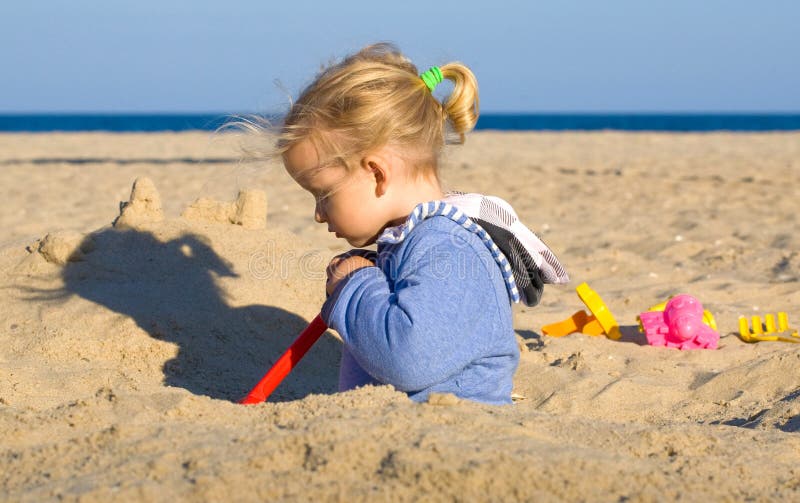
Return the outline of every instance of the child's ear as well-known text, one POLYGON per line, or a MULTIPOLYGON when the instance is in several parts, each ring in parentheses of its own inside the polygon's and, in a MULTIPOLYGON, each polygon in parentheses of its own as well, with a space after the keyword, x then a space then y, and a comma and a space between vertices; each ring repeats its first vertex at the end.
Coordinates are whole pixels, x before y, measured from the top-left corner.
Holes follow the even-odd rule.
POLYGON ((389 157, 378 154, 371 154, 363 157, 361 164, 362 168, 366 169, 373 180, 375 184, 375 196, 380 197, 386 194, 391 176, 391 170, 389 164, 389 157))

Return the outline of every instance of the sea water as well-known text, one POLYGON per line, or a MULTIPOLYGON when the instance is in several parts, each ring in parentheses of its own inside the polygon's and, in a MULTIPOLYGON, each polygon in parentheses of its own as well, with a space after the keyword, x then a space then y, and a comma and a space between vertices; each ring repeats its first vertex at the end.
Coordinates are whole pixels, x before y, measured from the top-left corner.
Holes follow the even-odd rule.
MULTIPOLYGON (((507 114, 485 113, 480 116, 476 130, 526 131, 577 131, 600 130, 694 132, 706 131, 775 131, 800 130, 800 113, 772 114, 750 113, 553 113, 507 114)), ((15 132, 92 131, 142 132, 201 130, 215 130, 234 118, 233 114, 165 114, 0 114, 0 131, 15 132)))

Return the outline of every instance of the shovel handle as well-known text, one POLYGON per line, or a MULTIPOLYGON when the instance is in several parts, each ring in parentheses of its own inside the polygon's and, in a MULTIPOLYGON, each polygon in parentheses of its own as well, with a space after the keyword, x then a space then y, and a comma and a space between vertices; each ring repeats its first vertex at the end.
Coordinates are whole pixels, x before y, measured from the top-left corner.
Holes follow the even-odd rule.
POLYGON ((328 328, 321 316, 317 315, 256 385, 239 403, 244 404, 257 404, 266 400, 275 389, 303 357, 306 353, 328 328))

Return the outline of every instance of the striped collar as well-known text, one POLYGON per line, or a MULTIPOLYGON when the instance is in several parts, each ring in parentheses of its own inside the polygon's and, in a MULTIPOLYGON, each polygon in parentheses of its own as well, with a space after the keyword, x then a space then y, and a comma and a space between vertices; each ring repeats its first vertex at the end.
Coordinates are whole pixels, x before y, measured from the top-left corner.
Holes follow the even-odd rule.
POLYGON ((483 228, 474 222, 455 206, 447 202, 439 200, 421 203, 416 206, 403 224, 385 229, 377 240, 378 244, 396 244, 402 242, 419 223, 428 218, 435 216, 442 216, 448 218, 458 224, 466 230, 476 235, 490 251, 495 261, 500 268, 503 277, 511 300, 515 303, 520 302, 520 295, 510 263, 506 257, 483 228))

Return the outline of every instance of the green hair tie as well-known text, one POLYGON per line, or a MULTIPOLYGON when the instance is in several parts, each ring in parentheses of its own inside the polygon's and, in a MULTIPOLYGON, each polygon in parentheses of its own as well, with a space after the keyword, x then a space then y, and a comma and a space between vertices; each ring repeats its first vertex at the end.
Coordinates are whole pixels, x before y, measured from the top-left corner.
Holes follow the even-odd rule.
POLYGON ((441 71, 438 66, 433 66, 425 72, 420 75, 420 77, 426 85, 431 92, 433 92, 436 86, 443 81, 443 76, 441 71))

